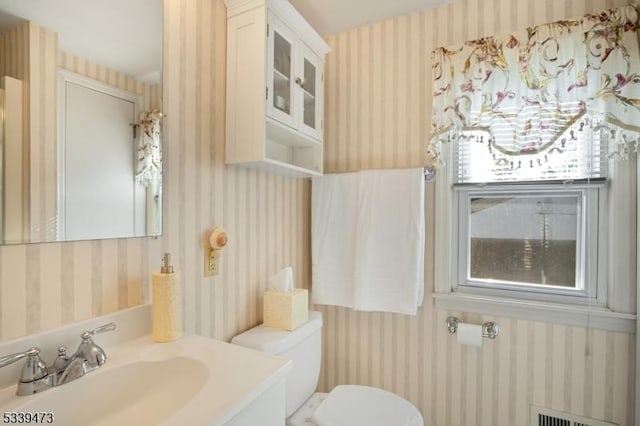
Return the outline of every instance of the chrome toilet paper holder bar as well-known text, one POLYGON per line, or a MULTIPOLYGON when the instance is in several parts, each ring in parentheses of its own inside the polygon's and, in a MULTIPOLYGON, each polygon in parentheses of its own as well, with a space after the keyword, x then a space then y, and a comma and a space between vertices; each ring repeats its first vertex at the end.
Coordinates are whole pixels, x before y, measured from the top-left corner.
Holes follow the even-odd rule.
MULTIPOLYGON (((498 323, 494 322, 486 322, 482 324, 482 336, 490 339, 494 339, 498 336, 500 332, 500 328, 498 323)), ((457 317, 451 316, 446 319, 446 324, 448 329, 450 333, 454 333, 457 331, 458 325, 461 321, 457 317)))

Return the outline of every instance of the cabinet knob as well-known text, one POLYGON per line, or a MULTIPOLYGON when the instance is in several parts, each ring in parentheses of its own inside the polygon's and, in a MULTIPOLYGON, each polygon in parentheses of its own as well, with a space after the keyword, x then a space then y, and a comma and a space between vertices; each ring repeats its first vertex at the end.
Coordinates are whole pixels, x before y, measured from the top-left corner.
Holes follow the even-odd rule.
POLYGON ((302 79, 299 77, 297 77, 295 81, 300 87, 304 87, 304 83, 302 79))

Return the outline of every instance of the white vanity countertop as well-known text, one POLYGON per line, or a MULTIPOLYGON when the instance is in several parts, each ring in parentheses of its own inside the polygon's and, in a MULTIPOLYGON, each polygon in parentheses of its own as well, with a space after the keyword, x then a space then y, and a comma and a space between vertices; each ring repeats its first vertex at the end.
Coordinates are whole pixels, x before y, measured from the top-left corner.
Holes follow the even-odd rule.
MULTIPOLYGON (((136 418, 135 424, 188 425, 224 425, 274 385, 283 379, 292 366, 291 360, 201 336, 187 335, 171 343, 154 343, 150 334, 103 346, 109 359, 103 366, 70 383, 30 396, 15 396, 16 382, 0 390, 0 415, 5 412, 52 412, 56 417, 55 424, 66 424, 80 420, 84 423, 100 425, 136 418), (148 419, 143 413, 149 413, 148 419)), ((95 336, 96 344, 107 334, 95 336)), ((46 358, 48 364, 52 361, 46 358)))

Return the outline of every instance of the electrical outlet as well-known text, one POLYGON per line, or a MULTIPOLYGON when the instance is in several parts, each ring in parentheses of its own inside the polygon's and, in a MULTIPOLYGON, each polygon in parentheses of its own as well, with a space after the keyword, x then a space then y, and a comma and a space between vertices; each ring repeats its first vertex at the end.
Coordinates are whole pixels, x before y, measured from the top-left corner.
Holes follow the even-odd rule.
POLYGON ((219 270, 218 265, 219 267, 219 258, 217 257, 210 257, 209 264, 209 268, 213 276, 214 275, 218 275, 219 270))
POLYGON ((212 256, 212 250, 214 249, 210 249, 205 253, 204 266, 204 276, 206 277, 218 275, 219 271, 219 265, 218 261, 219 257, 217 256, 212 256))

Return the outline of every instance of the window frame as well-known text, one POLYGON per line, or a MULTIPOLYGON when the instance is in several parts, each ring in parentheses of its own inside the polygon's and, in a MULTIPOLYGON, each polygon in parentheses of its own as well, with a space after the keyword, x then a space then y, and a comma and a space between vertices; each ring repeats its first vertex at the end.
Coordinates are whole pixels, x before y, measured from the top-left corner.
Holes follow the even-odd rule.
MULTIPOLYGON (((608 218, 606 235, 600 235, 600 250, 605 252, 603 258, 606 262, 606 268, 600 268, 600 275, 606 285, 606 302, 602 307, 591 303, 585 306, 558 302, 531 300, 519 297, 509 297, 454 291, 457 265, 455 259, 457 255, 452 246, 459 236, 456 224, 457 207, 454 195, 450 144, 442 144, 441 157, 442 166, 438 170, 435 181, 428 187, 431 194, 428 198, 434 203, 433 243, 434 251, 432 299, 435 308, 453 312, 463 312, 485 315, 489 318, 508 318, 606 330, 635 334, 636 326, 635 301, 637 270, 636 245, 640 240, 636 234, 637 201, 640 202, 636 189, 640 187, 640 174, 636 173, 637 156, 626 161, 609 160, 606 208, 608 218)), ((479 189, 483 184, 475 184, 479 189)))
POLYGON ((455 279, 452 285, 452 291, 473 294, 592 306, 606 306, 606 264, 605 253, 607 217, 606 210, 606 182, 600 180, 596 182, 576 183, 549 182, 534 184, 510 183, 499 183, 479 186, 475 185, 453 185, 454 208, 457 213, 457 237, 452 241, 453 247, 452 253, 457 253, 455 279), (487 280, 473 280, 470 276, 470 198, 494 196, 498 197, 511 196, 523 197, 544 196, 556 197, 564 195, 578 196, 579 201, 579 219, 576 242, 576 281, 580 284, 579 288, 567 289, 557 287, 487 280))

